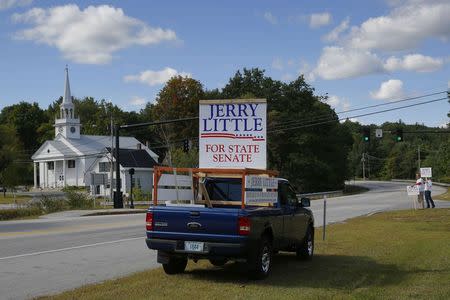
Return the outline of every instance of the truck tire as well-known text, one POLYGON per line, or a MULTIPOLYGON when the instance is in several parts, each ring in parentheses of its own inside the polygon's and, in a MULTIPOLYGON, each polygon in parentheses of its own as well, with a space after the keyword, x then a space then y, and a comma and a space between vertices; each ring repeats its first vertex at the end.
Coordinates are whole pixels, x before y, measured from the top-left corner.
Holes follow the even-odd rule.
POLYGON ((183 273, 186 267, 187 263, 187 258, 171 257, 170 257, 168 263, 163 263, 163 268, 166 274, 171 275, 176 274, 183 273))
POLYGON ((267 277, 271 270, 272 264, 273 253, 272 244, 269 238, 264 235, 259 242, 254 254, 250 256, 249 261, 248 259, 249 273, 250 277, 254 279, 263 279, 267 277))
POLYGON ((224 258, 220 258, 218 259, 209 259, 210 263, 215 266, 220 267, 226 264, 228 260, 229 259, 224 258))
POLYGON ((314 231, 313 229, 310 225, 307 230, 306 234, 301 244, 297 246, 296 252, 297 258, 301 259, 302 260, 311 260, 313 256, 314 250, 314 231))

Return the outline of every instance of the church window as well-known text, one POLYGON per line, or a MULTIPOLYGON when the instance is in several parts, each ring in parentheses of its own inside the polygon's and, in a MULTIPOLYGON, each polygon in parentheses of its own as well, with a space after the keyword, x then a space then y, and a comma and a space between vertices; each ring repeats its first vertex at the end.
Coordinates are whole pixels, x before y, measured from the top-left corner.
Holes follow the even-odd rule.
POLYGON ((66 117, 67 118, 69 114, 68 111, 68 109, 65 109, 66 117))
POLYGON ((99 172, 109 172, 110 170, 110 162, 99 162, 99 172))
POLYGON ((47 163, 48 170, 54 170, 54 162, 52 161, 48 162, 47 163))
POLYGON ((74 110, 70 109, 70 118, 73 118, 73 111, 74 110))
POLYGON ((68 168, 75 168, 75 160, 68 160, 68 168))

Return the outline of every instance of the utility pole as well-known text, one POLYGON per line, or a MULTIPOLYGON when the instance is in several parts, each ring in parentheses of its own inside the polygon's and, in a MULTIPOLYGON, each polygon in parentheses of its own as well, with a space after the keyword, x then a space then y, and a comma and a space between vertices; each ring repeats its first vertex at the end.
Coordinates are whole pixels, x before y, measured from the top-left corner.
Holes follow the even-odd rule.
POLYGON ((123 201, 121 189, 120 170, 119 142, 120 132, 120 126, 116 124, 115 128, 115 132, 116 140, 115 138, 116 143, 115 147, 116 167, 116 194, 114 198, 114 208, 123 208, 123 201))
POLYGON ((420 145, 418 145, 418 171, 420 172, 421 163, 420 150, 420 145))
POLYGON ((110 122, 111 140, 111 149, 110 154, 111 158, 110 163, 110 197, 111 201, 114 201, 113 194, 113 182, 114 158, 113 156, 114 152, 114 128, 112 115, 112 111, 109 113, 111 114, 110 118, 110 122))

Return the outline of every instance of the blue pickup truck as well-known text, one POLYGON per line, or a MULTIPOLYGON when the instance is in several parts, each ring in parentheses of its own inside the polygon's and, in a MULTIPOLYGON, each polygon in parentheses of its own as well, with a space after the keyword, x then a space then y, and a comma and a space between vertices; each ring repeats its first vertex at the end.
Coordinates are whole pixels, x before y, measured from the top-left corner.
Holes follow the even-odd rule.
MULTIPOLYGON (((287 180, 275 177, 278 186, 275 192, 275 202, 267 206, 243 204, 242 178, 227 178, 223 176, 217 178, 211 177, 204 178, 200 184, 196 183, 197 195, 195 203, 175 205, 161 204, 156 201, 148 210, 146 217, 147 247, 158 251, 157 261, 162 264, 166 274, 175 274, 184 272, 189 258, 195 261, 202 259, 209 259, 212 264, 216 266, 224 265, 227 261, 245 261, 248 267, 249 275, 256 279, 265 278, 270 272, 274 253, 281 251, 296 252, 298 258, 308 260, 312 258, 314 249, 314 220, 312 212, 308 208, 311 202, 306 198, 298 199, 294 190, 287 180)), ((154 192, 154 197, 158 194, 154 192)))

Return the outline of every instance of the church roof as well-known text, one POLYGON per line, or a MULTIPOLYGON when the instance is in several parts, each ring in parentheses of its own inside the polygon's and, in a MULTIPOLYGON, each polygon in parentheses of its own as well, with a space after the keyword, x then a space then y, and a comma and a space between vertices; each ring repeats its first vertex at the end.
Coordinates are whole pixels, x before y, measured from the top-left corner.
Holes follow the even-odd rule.
MULTIPOLYGON (((68 139, 59 134, 54 140, 48 140, 33 154, 32 159, 35 160, 43 159, 80 157, 81 156, 95 156, 107 153, 106 148, 111 146, 111 136, 84 135, 80 135, 80 139, 68 139)), ((135 137, 120 137, 119 142, 120 148, 129 149, 137 149, 137 145, 141 144, 135 137)), ((142 145, 153 159, 157 159, 159 156, 149 149, 142 145)))

